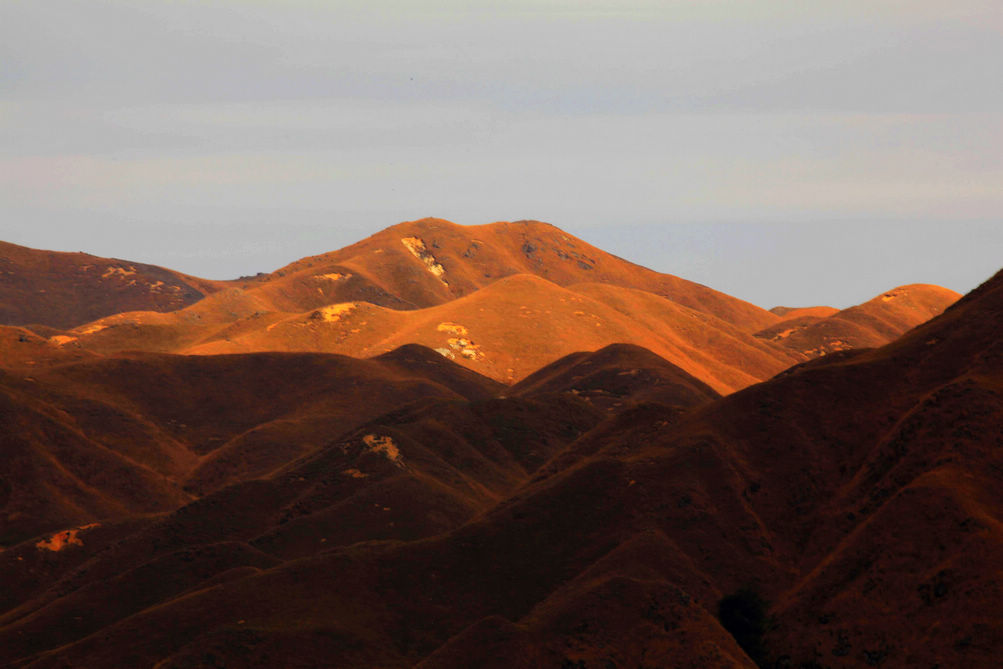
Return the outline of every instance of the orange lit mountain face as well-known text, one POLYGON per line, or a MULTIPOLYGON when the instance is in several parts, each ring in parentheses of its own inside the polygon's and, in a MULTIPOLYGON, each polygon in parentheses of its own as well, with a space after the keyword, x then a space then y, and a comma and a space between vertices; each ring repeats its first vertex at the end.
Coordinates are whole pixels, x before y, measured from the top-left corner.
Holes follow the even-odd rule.
MULTIPOLYGON (((542 366, 574 351, 593 350, 614 342, 628 342, 649 348, 724 393, 772 375, 804 359, 793 352, 765 343, 716 318, 643 291, 602 284, 578 284, 566 289, 533 275, 520 274, 507 277, 469 295, 432 307, 411 311, 397 311, 361 302, 335 305, 300 314, 253 315, 181 349, 185 354, 207 354, 277 350, 306 350, 369 357, 411 342, 427 346, 471 369, 504 382, 516 381, 542 366)), ((116 329, 108 329, 96 337, 118 337, 116 329)), ((101 346, 95 337, 93 344, 84 341, 85 348, 101 346)))
POLYGON ((876 347, 889 343, 910 329, 941 313, 961 296, 943 287, 921 284, 913 284, 896 288, 880 295, 865 303, 840 311, 827 307, 816 307, 801 309, 773 308, 772 312, 782 316, 784 320, 756 333, 758 338, 785 346, 810 358, 845 350, 876 347))
POLYGON ((752 332, 781 320, 769 312, 700 285, 634 265, 586 244, 547 224, 535 222, 461 226, 434 218, 397 225, 340 251, 304 259, 270 274, 244 280, 211 283, 212 293, 191 305, 177 304, 175 310, 120 308, 113 314, 65 330, 37 330, 59 348, 106 354, 132 350, 198 355, 269 351, 337 353, 361 357, 374 356, 411 342, 424 344, 480 373, 508 384, 569 353, 624 342, 646 347, 709 384, 719 392, 729 392, 771 376, 804 359, 797 351, 752 337, 752 332))
MULTIPOLYGON (((124 310, 66 330, 34 329, 59 348, 106 354, 132 350, 199 355, 277 351, 337 353, 359 357, 378 355, 410 342, 423 344, 481 374, 509 384, 571 352, 597 349, 612 343, 630 343, 647 348, 725 394, 770 377, 792 365, 828 351, 880 345, 939 312, 957 296, 932 286, 907 286, 865 304, 830 316, 826 307, 802 309, 775 308, 772 313, 700 285, 631 264, 541 222, 526 222, 463 226, 432 218, 396 225, 345 249, 301 260, 271 274, 229 282, 203 282, 207 296, 194 303, 169 309, 124 310)), ((112 281, 119 273, 107 270, 112 281)))
POLYGON ((599 283, 643 290, 718 318, 745 331, 758 330, 779 320, 763 309, 695 283, 644 268, 607 253, 548 224, 535 221, 503 222, 477 226, 463 226, 439 219, 424 219, 396 225, 342 250, 300 260, 267 276, 268 293, 289 296, 280 306, 284 311, 302 311, 334 302, 365 301, 397 309, 401 303, 415 309, 428 307, 466 296, 505 277, 520 274, 533 275, 563 287, 584 283, 599 283), (393 296, 397 303, 366 297, 377 294, 393 296), (326 294, 320 303, 313 295, 326 294))
POLYGON ((1003 649, 999 588, 1003 471, 1003 272, 958 302, 944 289, 909 285, 837 314, 818 308, 771 313, 687 282, 635 267, 537 222, 468 227, 430 220, 393 227, 340 252, 309 258, 262 278, 206 286, 207 297, 179 309, 114 313, 72 328, 0 326, 0 622, 0 666, 732 667, 993 666, 1003 649), (853 346, 884 346, 842 351, 827 335, 853 346), (793 324, 802 329, 771 340, 793 324))

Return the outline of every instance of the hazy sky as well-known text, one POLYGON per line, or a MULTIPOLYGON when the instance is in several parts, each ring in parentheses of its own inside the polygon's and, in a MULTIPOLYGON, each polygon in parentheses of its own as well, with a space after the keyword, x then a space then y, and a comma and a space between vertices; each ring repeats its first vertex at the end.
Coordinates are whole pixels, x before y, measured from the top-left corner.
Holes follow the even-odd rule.
POLYGON ((765 306, 824 303, 845 307, 899 284, 928 281, 966 292, 1003 265, 1003 4, 998 0, 727 0, 472 2, 1 0, 0 5, 0 239, 35 247, 88 252, 159 264, 219 279, 271 270, 299 257, 338 248, 400 221, 435 215, 465 224, 533 218, 550 222, 622 257, 694 280, 765 306))

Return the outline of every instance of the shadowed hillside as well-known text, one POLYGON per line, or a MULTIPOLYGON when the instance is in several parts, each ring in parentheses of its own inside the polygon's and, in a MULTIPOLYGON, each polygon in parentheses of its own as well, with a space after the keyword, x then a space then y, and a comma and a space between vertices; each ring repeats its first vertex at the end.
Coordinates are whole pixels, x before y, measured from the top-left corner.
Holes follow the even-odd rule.
POLYGON ((647 349, 632 345, 614 344, 593 353, 573 353, 533 373, 505 392, 510 396, 528 396, 564 392, 586 397, 610 406, 620 406, 628 402, 635 403, 654 401, 672 405, 693 406, 716 399, 720 396, 709 387, 647 349))
POLYGON ((1 539, 5 545, 57 528, 139 513, 171 510, 192 499, 192 493, 227 482, 263 475, 321 446, 326 440, 390 410, 418 400, 492 397, 501 386, 429 352, 422 361, 403 363, 394 357, 369 361, 337 356, 302 354, 189 357, 140 354, 15 370, 0 376, 0 400, 7 423, 0 438, 7 464, 0 476, 0 486, 5 490, 1 539))
MULTIPOLYGON (((266 666, 284 662, 362 666, 756 666, 991 666, 1003 640, 995 576, 1003 546, 999 530, 1003 370, 1003 280, 999 275, 933 320, 882 349, 829 355, 723 399, 682 408, 643 401, 643 389, 614 385, 624 371, 647 369, 654 388, 673 379, 691 393, 699 383, 631 347, 566 359, 527 381, 517 397, 502 399, 427 398, 376 417, 262 477, 221 488, 168 515, 77 529, 58 553, 29 541, 0 554, 5 582, 22 583, 0 620, 3 661, 47 666, 202 665, 214 662, 266 666), (610 415, 578 383, 640 398, 610 415), (735 626, 734 607, 764 607, 761 620, 735 626), (51 553, 44 582, 25 577, 51 553)), ((421 349, 406 349, 385 360, 394 365, 452 364, 421 349)))
POLYGON ((147 310, 157 312, 173 311, 194 303, 218 289, 221 283, 188 276, 160 267, 114 259, 102 258, 82 253, 64 253, 31 249, 0 241, 0 324, 13 325, 35 324, 57 328, 72 328, 108 315, 126 311, 147 310))

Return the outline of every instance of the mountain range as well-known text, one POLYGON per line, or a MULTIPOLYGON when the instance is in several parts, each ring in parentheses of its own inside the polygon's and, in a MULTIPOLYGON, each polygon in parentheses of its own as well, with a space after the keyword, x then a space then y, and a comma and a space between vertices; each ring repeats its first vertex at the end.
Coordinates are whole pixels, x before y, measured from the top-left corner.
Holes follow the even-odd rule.
POLYGON ((945 288, 917 285, 894 289, 861 306, 821 318, 805 311, 782 316, 690 281, 637 266, 585 243, 550 225, 532 221, 464 227, 436 218, 396 225, 344 249, 298 261, 269 274, 227 282, 203 280, 136 263, 25 250, 13 254, 0 295, 11 303, 5 324, 26 326, 56 345, 104 354, 132 351, 207 355, 273 351, 339 353, 359 357, 378 355, 408 343, 421 343, 484 375, 509 384, 567 354, 621 342, 644 346, 725 394, 766 379, 796 363, 832 350, 879 345, 939 313, 959 296, 945 288), (40 305, 32 299, 41 292, 47 301, 40 305), (93 304, 82 316, 81 303, 93 304))
POLYGON ((855 308, 760 308, 680 278, 632 265, 544 223, 520 222, 467 227, 429 218, 395 226, 343 250, 307 258, 264 276, 214 282, 125 261, 4 247, 0 288, 0 454, 0 579, 0 666, 731 667, 992 666, 1003 649, 1001 602, 1003 445, 1003 272, 963 298, 941 287, 916 284, 894 288, 855 308))

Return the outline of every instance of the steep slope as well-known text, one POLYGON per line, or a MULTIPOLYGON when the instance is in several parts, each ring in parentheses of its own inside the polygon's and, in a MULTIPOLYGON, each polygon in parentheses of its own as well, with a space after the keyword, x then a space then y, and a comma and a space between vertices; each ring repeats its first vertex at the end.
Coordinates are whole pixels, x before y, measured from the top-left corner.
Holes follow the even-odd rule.
POLYGON ((939 314, 961 296, 946 288, 923 284, 911 284, 888 291, 864 303, 821 318, 814 307, 811 314, 806 310, 792 310, 787 312, 783 321, 756 333, 755 337, 782 345, 812 358, 836 351, 882 346, 890 342, 908 330, 939 314))
POLYGON ((37 324, 57 328, 71 328, 105 316, 125 311, 145 310, 159 312, 173 311, 184 307, 219 289, 221 283, 196 278, 159 267, 115 259, 102 258, 82 253, 66 253, 31 249, 0 241, 0 324, 13 325, 37 324))
MULTIPOLYGON (((454 530, 417 540, 367 541, 328 549, 260 540, 261 519, 289 500, 300 476, 308 488, 343 467, 341 459, 310 471, 295 466, 265 482, 232 486, 120 541, 60 587, 0 618, 3 661, 35 661, 37 666, 143 664, 169 666, 297 662, 358 666, 481 666, 638 666, 642 664, 717 667, 782 666, 992 666, 1003 649, 1003 625, 998 612, 1003 507, 996 493, 1003 484, 1003 343, 1003 278, 1002 273, 936 318, 883 349, 827 356, 666 423, 656 412, 583 434, 554 456, 572 464, 542 471, 512 495, 454 530), (728 636, 715 614, 721 601, 753 601, 752 590, 771 603, 772 626, 754 618, 728 636), (153 559, 174 589, 124 601, 119 592, 148 593, 141 567, 153 559), (219 545, 254 545, 222 560, 219 545), (169 561, 184 549, 187 568, 169 561), (122 576, 111 584, 99 582, 108 573, 122 576), (586 446, 583 458, 561 458, 586 446), (76 627, 57 624, 80 617, 76 627)), ((336 445, 316 457, 354 457, 361 445, 336 445)), ((330 528, 351 527, 359 507, 349 506, 341 524, 329 517, 330 528)), ((415 457, 436 440, 406 440, 415 457)), ((16 583, 18 563, 2 554, 0 560, 16 583)), ((32 549, 22 546, 7 552, 27 559, 32 549)), ((426 425, 450 425, 442 413, 426 425)), ((378 495, 369 504, 397 507, 378 495)))
MULTIPOLYGON (((62 408, 36 398, 35 381, 5 378, 0 381, 0 411, 5 427, 0 433, 0 450, 3 454, 5 466, 0 474, 0 545, 9 546, 46 532, 92 522, 99 519, 171 510, 190 500, 189 496, 167 477, 105 444, 104 439, 88 434, 62 408)), ((184 456, 169 445, 157 444, 146 458, 169 470, 176 468, 184 456)), ((143 433, 143 426, 134 424, 107 410, 104 418, 120 418, 120 424, 110 424, 103 429, 111 441, 118 441, 127 431, 133 436, 143 433)), ((80 407, 91 417, 98 417, 98 409, 80 407)))

